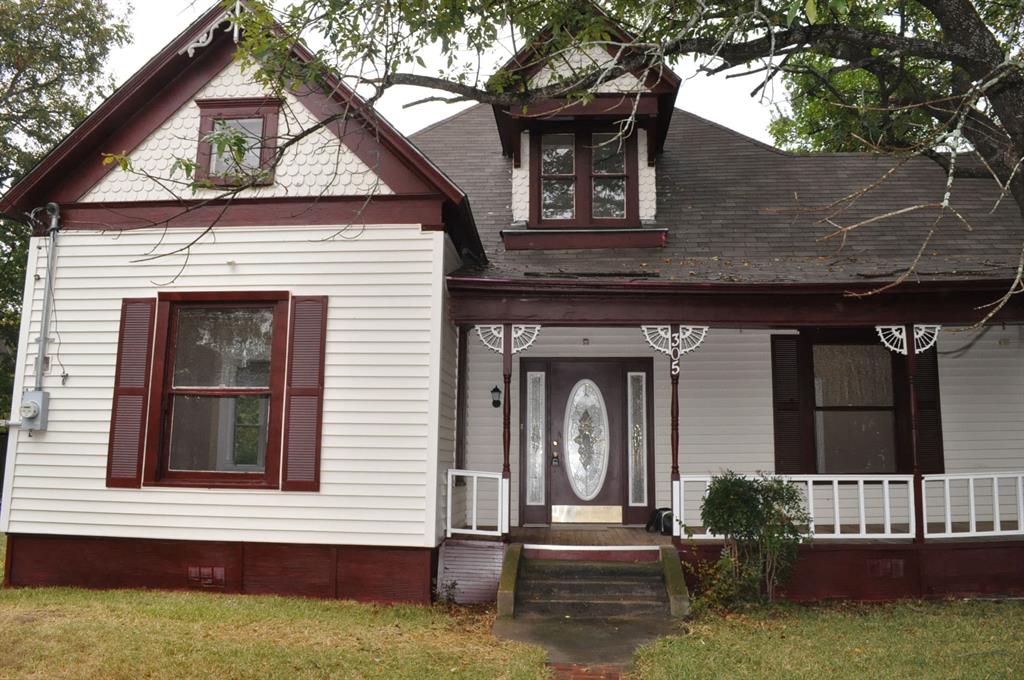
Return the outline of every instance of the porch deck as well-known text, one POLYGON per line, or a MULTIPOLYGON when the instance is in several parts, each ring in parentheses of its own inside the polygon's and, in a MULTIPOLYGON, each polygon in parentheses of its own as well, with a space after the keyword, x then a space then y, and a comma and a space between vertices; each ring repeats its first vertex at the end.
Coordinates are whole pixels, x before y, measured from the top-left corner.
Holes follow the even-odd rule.
POLYGON ((643 528, 592 524, 543 527, 510 527, 511 542, 541 545, 590 546, 652 546, 672 544, 672 537, 648 532, 643 528))

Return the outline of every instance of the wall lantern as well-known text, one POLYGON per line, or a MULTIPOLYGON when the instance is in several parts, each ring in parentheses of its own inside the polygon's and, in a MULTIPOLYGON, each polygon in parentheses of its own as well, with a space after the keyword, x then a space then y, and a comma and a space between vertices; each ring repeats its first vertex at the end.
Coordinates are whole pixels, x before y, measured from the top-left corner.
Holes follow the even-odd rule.
POLYGON ((495 408, 499 408, 501 405, 501 391, 499 387, 495 385, 490 392, 492 399, 492 406, 495 408))

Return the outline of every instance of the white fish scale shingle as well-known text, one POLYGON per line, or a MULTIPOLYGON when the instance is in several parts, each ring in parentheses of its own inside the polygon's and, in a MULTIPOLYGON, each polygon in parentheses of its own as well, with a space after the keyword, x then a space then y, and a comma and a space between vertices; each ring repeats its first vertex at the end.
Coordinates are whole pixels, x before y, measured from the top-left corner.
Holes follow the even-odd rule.
MULTIPOLYGON (((169 190, 140 172, 167 179, 177 157, 194 159, 198 149, 199 109, 196 99, 261 97, 266 94, 263 88, 246 75, 238 64, 232 62, 200 91, 129 154, 136 173, 127 173, 115 168, 81 198, 82 202, 110 202, 127 200, 147 201, 173 198, 169 190)), ((289 149, 275 173, 275 182, 271 186, 245 190, 241 196, 253 197, 389 194, 394 193, 364 162, 327 130, 318 130, 289 149)), ((279 123, 279 135, 285 135, 314 126, 318 121, 296 97, 286 93, 279 123)), ((199 190, 196 197, 216 196, 219 190, 199 190)), ((177 190, 184 197, 191 197, 190 189, 182 187, 177 190)), ((182 180, 180 173, 173 179, 182 180)))

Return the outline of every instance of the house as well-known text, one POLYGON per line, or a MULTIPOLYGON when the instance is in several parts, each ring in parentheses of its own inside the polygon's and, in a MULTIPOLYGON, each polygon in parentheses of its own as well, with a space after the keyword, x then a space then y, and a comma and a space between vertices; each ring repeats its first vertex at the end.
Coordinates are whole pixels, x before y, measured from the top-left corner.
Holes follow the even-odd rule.
MULTIPOLYGON (((525 555, 633 559, 667 553, 690 560, 718 549, 700 525, 699 505, 710 476, 724 470, 785 474, 805 495, 815 541, 804 548, 788 595, 795 599, 1021 592, 1024 580, 1024 309, 1016 296, 980 332, 968 330, 1009 284, 1020 248, 1021 216, 989 180, 957 180, 952 201, 972 230, 948 220, 934 233, 913 278, 881 294, 870 294, 912 262, 937 215, 925 209, 866 224, 839 249, 825 220, 850 225, 942 195, 945 174, 930 159, 912 159, 881 184, 891 164, 866 154, 787 154, 675 108, 687 93, 673 73, 616 77, 591 103, 552 101, 522 111, 478 105, 405 139, 339 81, 271 96, 232 59, 236 47, 228 16, 218 5, 175 39, 3 198, 0 209, 24 213, 48 204, 28 263, 15 395, 0 528, 8 537, 6 584, 177 588, 423 602, 451 582, 461 600, 493 598, 507 543, 523 544, 525 555), (227 127, 255 141, 241 159, 219 151, 206 134, 227 127), (661 506, 679 518, 672 537, 652 538, 639 527, 661 506), (225 199, 232 162, 257 171, 258 181, 225 199), (278 135, 327 122, 272 162, 278 135), (190 194, 176 158, 193 158, 205 185, 190 194), (634 130, 614 127, 630 110, 637 112, 634 130), (124 163, 103 163, 104 153, 124 154, 124 163)), ((536 83, 558 76, 559 64, 533 65, 525 51, 518 61, 536 83)))

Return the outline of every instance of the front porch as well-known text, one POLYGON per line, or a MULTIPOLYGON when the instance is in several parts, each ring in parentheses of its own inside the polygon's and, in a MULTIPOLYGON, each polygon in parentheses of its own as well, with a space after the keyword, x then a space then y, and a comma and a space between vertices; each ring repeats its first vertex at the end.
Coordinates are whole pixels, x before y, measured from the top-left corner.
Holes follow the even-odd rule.
MULTIPOLYGON (((515 326, 461 327, 460 339, 456 465, 447 472, 446 536, 494 540, 552 549, 646 548, 673 543, 682 556, 710 555, 717 538, 701 527, 700 504, 711 477, 728 469, 747 475, 778 474, 799 487, 812 520, 806 531, 814 538, 805 560, 819 582, 846 560, 870 574, 902 574, 913 567, 915 576, 904 584, 908 594, 941 591, 923 581, 921 562, 942 558, 952 565, 986 560, 978 549, 1011 550, 1015 560, 1024 546, 1024 330, 1014 325, 991 328, 979 337, 919 330, 921 326, 860 327, 839 332, 855 340, 829 344, 848 371, 842 351, 863 348, 886 367, 888 404, 858 407, 858 391, 870 391, 855 373, 837 381, 823 364, 814 380, 804 430, 788 429, 777 339, 819 338, 808 328, 670 327, 668 345, 659 346, 659 336, 639 326, 515 326), (588 381, 600 388, 608 417, 599 420, 610 441, 603 456, 619 456, 619 469, 606 465, 599 490, 584 488, 585 476, 571 483, 570 440, 582 437, 566 431, 574 387, 588 381), (657 508, 671 509, 673 536, 644 532, 644 521, 657 508), (829 432, 831 413, 855 413, 872 410, 871 416, 829 432), (835 388, 854 405, 821 406, 822 392, 835 388), (784 456, 787 438, 802 441, 784 456), (517 340, 505 348, 502 331, 517 340), (901 345, 901 333, 918 339, 901 345), (618 495, 603 495, 612 483, 618 495), (876 413, 892 413, 884 423, 876 413)), ((986 592, 984 580, 971 577, 970 589, 986 592)), ((1009 587, 1001 575, 990 582, 1009 587)))

